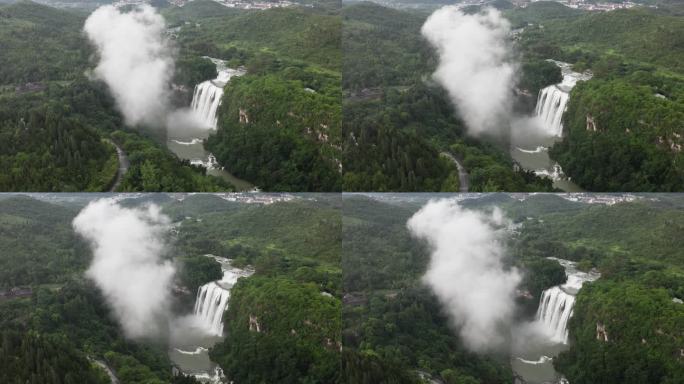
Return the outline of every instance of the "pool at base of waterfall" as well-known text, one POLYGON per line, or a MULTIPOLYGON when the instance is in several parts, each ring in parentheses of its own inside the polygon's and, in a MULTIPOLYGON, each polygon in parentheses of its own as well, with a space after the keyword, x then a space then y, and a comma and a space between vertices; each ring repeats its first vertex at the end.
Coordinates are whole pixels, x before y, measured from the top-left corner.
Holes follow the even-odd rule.
POLYGON ((556 371, 553 366, 553 358, 569 347, 561 343, 541 343, 537 345, 530 346, 529 350, 524 353, 514 357, 511 361, 511 366, 514 372, 528 384, 534 384, 551 383, 560 384, 564 377, 556 371))
POLYGON ((566 192, 584 192, 582 188, 572 182, 564 173, 560 165, 549 157, 548 150, 559 138, 546 138, 542 140, 536 141, 532 144, 524 143, 515 143, 511 146, 510 155, 518 165, 524 169, 533 171, 537 176, 550 178, 553 183, 553 187, 566 192))
POLYGON ((221 378, 223 377, 223 373, 219 366, 214 362, 210 360, 208 352, 210 347, 223 339, 214 335, 204 335, 189 340, 185 343, 181 342, 176 343, 168 352, 169 357, 177 368, 185 374, 196 377, 200 381, 208 383, 219 383, 221 378))

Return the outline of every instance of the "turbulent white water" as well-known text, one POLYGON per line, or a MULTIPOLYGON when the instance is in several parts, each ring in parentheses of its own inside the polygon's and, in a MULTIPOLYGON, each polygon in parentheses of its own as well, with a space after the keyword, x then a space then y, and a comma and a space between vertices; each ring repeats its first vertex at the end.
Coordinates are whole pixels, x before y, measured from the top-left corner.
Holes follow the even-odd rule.
POLYGON ((229 82, 232 77, 236 76, 240 76, 244 74, 244 70, 238 69, 228 68, 223 60, 205 57, 211 60, 217 67, 218 75, 216 79, 206 81, 196 85, 193 96, 191 107, 198 115, 206 126, 216 130, 218 120, 216 113, 221 103, 225 85, 229 82))
POLYGON ((544 152, 548 151, 548 148, 540 145, 541 146, 537 146, 534 150, 530 150, 518 147, 516 147, 517 150, 524 153, 532 154, 544 152))
POLYGON ((587 72, 585 73, 579 73, 571 70, 570 64, 557 61, 550 60, 561 68, 563 79, 561 83, 552 85, 542 89, 539 93, 535 109, 535 114, 543 123, 545 130, 549 135, 558 137, 562 136, 563 129, 562 122, 562 116, 566 109, 569 98, 569 93, 578 81, 583 80, 587 80, 591 78, 591 74, 587 72))
POLYGON ((198 317, 208 333, 218 336, 222 336, 223 332, 224 324, 222 320, 224 312, 227 308, 230 295, 230 290, 240 277, 250 276, 253 272, 250 270, 244 270, 231 266, 231 260, 215 256, 211 256, 220 263, 223 271, 223 276, 221 280, 211 282, 199 287, 194 309, 194 314, 198 317))
MULTIPOLYGON (((562 180, 566 177, 561 167, 558 163, 554 163, 550 169, 544 168, 534 170, 534 173, 538 176, 542 177, 546 177, 554 181, 562 180)), ((533 153, 539 153, 538 151, 533 153)))
POLYGON ((209 373, 195 374, 194 377, 198 380, 202 382, 206 382, 214 384, 214 383, 218 384, 223 382, 224 374, 222 369, 218 365, 214 367, 214 373, 209 373))
POLYGON ((188 141, 185 141, 173 139, 170 140, 174 142, 177 144, 182 145, 193 145, 200 144, 204 141, 203 140, 198 138, 194 138, 188 141))
POLYGON ((220 166, 216 158, 212 153, 208 153, 206 161, 201 159, 193 159, 189 161, 193 165, 199 165, 209 170, 220 169, 220 166))
POLYGON ((537 360, 528 360, 518 357, 517 359, 522 362, 526 364, 536 365, 543 364, 547 363, 553 360, 553 359, 554 358, 543 355, 537 360))
POLYGON ((186 355, 198 355, 204 352, 207 352, 208 350, 209 349, 199 346, 193 351, 188 351, 177 348, 175 348, 173 349, 179 353, 186 355))
POLYGON ((551 340, 560 343, 567 344, 568 338, 567 322, 573 313, 573 308, 575 301, 575 296, 585 282, 597 280, 601 276, 596 272, 584 272, 577 270, 575 262, 554 258, 550 258, 558 261, 565 269, 567 277, 567 282, 562 285, 552 287, 544 291, 541 297, 539 306, 536 317, 537 321, 543 325, 548 333, 551 340))

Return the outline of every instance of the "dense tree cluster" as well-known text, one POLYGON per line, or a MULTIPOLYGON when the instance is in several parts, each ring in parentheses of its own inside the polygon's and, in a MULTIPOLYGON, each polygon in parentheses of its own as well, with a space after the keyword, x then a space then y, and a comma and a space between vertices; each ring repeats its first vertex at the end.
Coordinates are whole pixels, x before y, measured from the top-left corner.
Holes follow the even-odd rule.
MULTIPOLYGON (((91 99, 95 90, 82 82, 74 82, 67 88, 55 84, 38 94, 23 94, 4 96, 0 105, 0 163, 4 171, 0 174, 0 189, 9 191, 102 191, 110 186, 116 174, 118 162, 113 146, 105 141, 97 130, 91 123, 100 117, 97 109, 89 111, 89 107, 100 107, 103 101, 96 96, 91 99)), ((113 120, 104 118, 96 126, 107 126, 113 120)))
POLYGON ((387 8, 368 2, 362 2, 343 8, 342 15, 344 25, 342 41, 343 61, 343 77, 342 84, 345 91, 360 91, 364 89, 378 87, 383 88, 413 84, 429 73, 436 63, 436 59, 430 47, 420 36, 420 29, 426 15, 387 8))
MULTIPOLYGON (((680 95, 667 93, 675 99, 660 98, 659 87, 638 84, 640 73, 627 79, 594 80, 579 85, 573 90, 565 119, 566 136, 562 142, 554 147, 550 154, 562 164, 564 170, 577 183, 591 190, 610 191, 681 191, 684 187, 684 155, 682 151, 684 131, 680 123, 684 120, 684 98, 680 95)), ((672 85, 684 90, 684 81, 672 85)), ((640 76, 655 78, 652 74, 645 73, 640 76)))
POLYGON ((283 277, 254 277, 241 281, 233 288, 230 305, 226 315, 226 340, 211 350, 211 356, 224 368, 231 379, 243 383, 277 382, 282 383, 332 383, 339 382, 340 319, 341 301, 337 298, 322 295, 316 284, 302 284, 283 277))
POLYGON ((185 86, 191 89, 196 85, 204 81, 216 78, 217 74, 216 65, 208 59, 196 56, 185 56, 175 60, 176 69, 175 74, 174 83, 185 86))
POLYGON ((335 89, 334 83, 339 81, 339 77, 320 76, 299 67, 285 68, 280 74, 266 74, 258 76, 247 75, 233 80, 227 89, 219 113, 219 127, 217 133, 207 140, 207 146, 217 157, 218 161, 233 173, 254 183, 266 190, 293 191, 335 191, 341 189, 339 163, 340 101, 339 88, 335 89), (307 74, 312 81, 306 81, 307 74))
POLYGON ((527 91, 532 95, 537 95, 541 89, 549 85, 560 83, 563 78, 560 68, 552 62, 538 59, 536 60, 525 61, 521 66, 522 76, 519 86, 527 91))
POLYGON ((78 241, 70 226, 69 217, 75 213, 71 209, 33 201, 23 197, 16 197, 0 201, 1 220, 0 226, 0 291, 14 287, 44 283, 64 283, 69 277, 65 271, 74 271, 85 268, 88 258, 86 246, 78 241))
POLYGON ((3 53, 0 57, 0 95, 2 95, 2 86, 8 84, 16 85, 54 80, 72 80, 81 76, 86 67, 88 58, 92 53, 81 30, 83 19, 78 15, 28 1, 21 1, 14 4, 0 6, 0 49, 3 53))
POLYGON ((199 287, 210 281, 220 280, 223 275, 220 264, 213 259, 208 257, 198 257, 184 257, 177 259, 181 264, 180 274, 179 278, 183 285, 191 292, 197 292, 199 287))
POLYGON ((53 334, 42 335, 35 332, 24 333, 11 330, 3 330, 0 334, 0 365, 2 369, 0 373, 0 381, 9 384, 40 383, 53 384, 104 384, 109 383, 109 378, 102 372, 93 367, 90 363, 65 335, 53 334))

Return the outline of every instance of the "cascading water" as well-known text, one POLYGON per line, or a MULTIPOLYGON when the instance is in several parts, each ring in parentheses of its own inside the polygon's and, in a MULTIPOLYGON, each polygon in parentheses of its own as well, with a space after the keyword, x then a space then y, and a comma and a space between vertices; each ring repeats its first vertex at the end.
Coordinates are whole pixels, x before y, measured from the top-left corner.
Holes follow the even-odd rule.
POLYGON ((229 290, 223 288, 214 282, 199 287, 198 293, 194 311, 195 315, 202 319, 203 322, 212 333, 221 336, 223 328, 222 316, 225 311, 230 295, 229 290))
POLYGON ((581 73, 572 71, 570 64, 551 60, 549 60, 561 68, 563 79, 561 83, 549 86, 540 90, 535 109, 535 116, 541 119, 543 125, 547 133, 552 136, 560 137, 563 131, 562 120, 562 116, 566 109, 569 98, 569 93, 579 80, 587 80, 591 78, 591 74, 587 72, 581 73))
POLYGON ((559 262, 565 269, 567 280, 565 284, 549 288, 542 293, 539 306, 536 317, 536 320, 544 326, 553 342, 567 344, 568 340, 567 322, 572 315, 575 301, 575 296, 585 282, 594 281, 601 276, 596 272, 584 272, 577 269, 575 262, 554 258, 549 258, 559 262))
POLYGON ((221 103, 224 91, 223 90, 232 77, 244 75, 244 70, 228 68, 224 61, 216 59, 205 57, 210 60, 216 65, 219 76, 215 79, 202 82, 195 87, 191 107, 198 115, 205 124, 212 129, 216 129, 218 121, 216 113, 221 103))
POLYGON ((566 293, 559 287, 553 287, 543 292, 540 303, 537 315, 537 320, 544 324, 551 332, 551 338, 553 341, 560 342, 567 344, 568 333, 567 328, 567 323, 572 313, 575 297, 566 293))
POLYGON ((223 89, 221 86, 214 84, 213 79, 199 84, 195 87, 191 108, 198 113, 204 123, 215 129, 217 125, 216 111, 221 101, 221 98, 223 94, 223 89))
POLYGON ((569 94, 563 90, 557 85, 552 85, 541 90, 540 91, 535 110, 535 116, 541 119, 545 128, 551 135, 559 137, 562 135, 562 116, 567 104, 569 98, 569 94))

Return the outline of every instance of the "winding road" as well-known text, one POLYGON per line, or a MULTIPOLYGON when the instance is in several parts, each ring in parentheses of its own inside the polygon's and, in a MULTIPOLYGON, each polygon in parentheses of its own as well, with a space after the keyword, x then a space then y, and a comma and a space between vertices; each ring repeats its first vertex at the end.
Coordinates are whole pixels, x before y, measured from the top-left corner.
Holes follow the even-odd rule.
POLYGON ((459 192, 463 193, 468 192, 469 188, 469 176, 465 168, 457 158, 452 154, 448 152, 441 152, 440 154, 446 157, 452 161, 457 167, 459 175, 459 192))
POLYGON ((102 368, 106 372, 110 379, 111 384, 120 384, 119 380, 116 376, 114 372, 104 361, 92 358, 89 355, 88 358, 90 360, 102 368))
POLYGON ((124 152, 122 148, 113 141, 109 139, 104 140, 111 144, 115 147, 117 153, 119 166, 117 172, 116 178, 114 182, 108 192, 115 192, 118 188, 122 181, 124 176, 129 169, 130 163, 125 152, 124 152))

